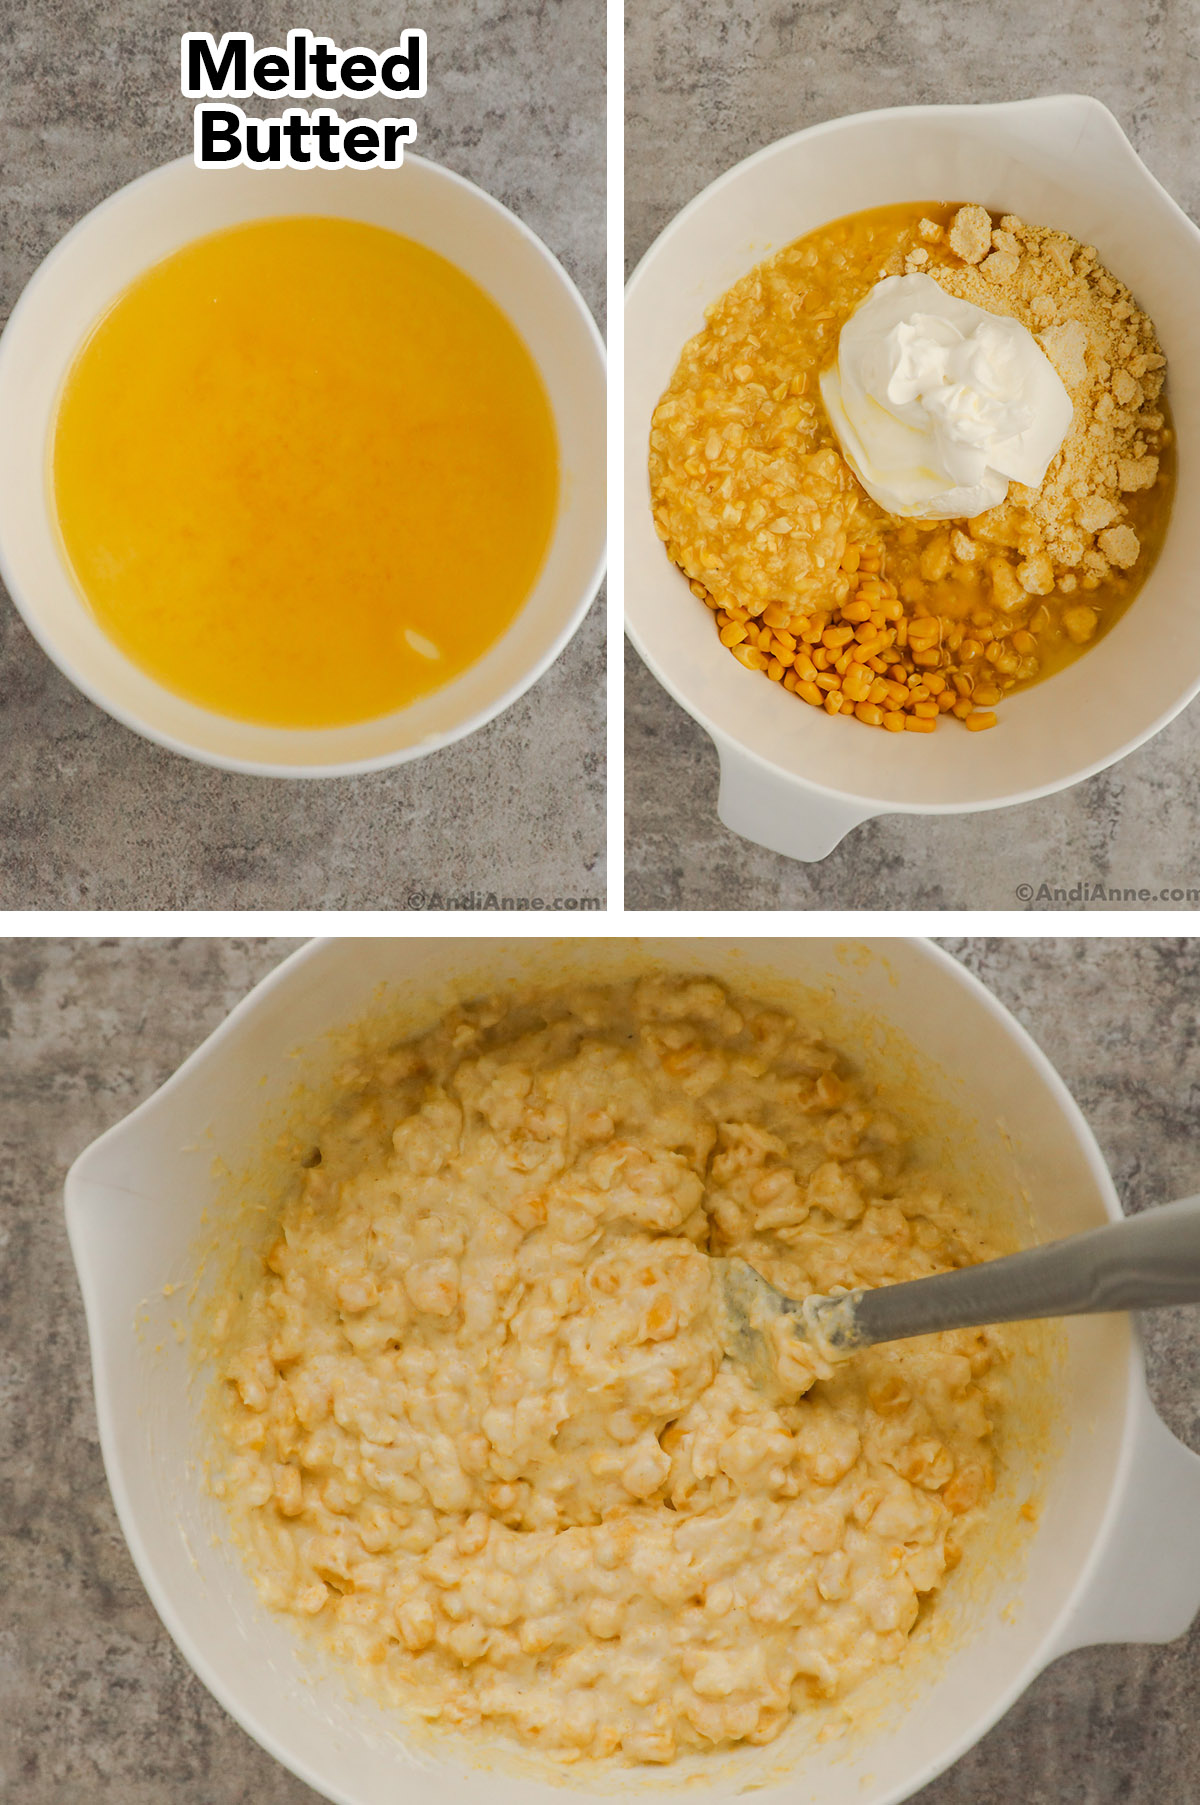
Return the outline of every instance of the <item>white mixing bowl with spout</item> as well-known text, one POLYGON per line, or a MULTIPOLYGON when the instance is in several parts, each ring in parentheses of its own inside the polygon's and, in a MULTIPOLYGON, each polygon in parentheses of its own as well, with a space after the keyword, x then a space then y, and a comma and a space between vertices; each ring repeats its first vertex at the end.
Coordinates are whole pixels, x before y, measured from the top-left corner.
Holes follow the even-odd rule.
POLYGON ((735 833, 798 860, 820 860, 862 821, 887 813, 946 815, 1019 804, 1076 784, 1136 749, 1172 719, 1200 690, 1200 613, 1194 598, 1200 527, 1200 233, 1144 166, 1111 114, 1094 98, 1065 96, 996 105, 901 108, 837 119, 780 140, 734 168, 689 203, 649 250, 629 283, 626 322, 626 616, 630 638, 657 679, 711 736, 720 757, 719 818, 735 833), (646 461, 651 416, 686 343, 703 325, 704 309, 767 255, 832 219, 888 203, 937 199, 973 201, 1063 230, 1095 247, 1155 322, 1168 363, 1168 389, 1178 437, 1177 492, 1166 540, 1155 568, 1131 608, 1087 654, 1048 680, 1005 700, 995 730, 972 736, 945 722, 934 735, 893 735, 822 714, 733 660, 654 532, 646 461))
MULTIPOLYGON (((162 1089, 79 1156, 66 1181, 67 1221, 87 1312, 103 1455, 121 1524, 142 1579, 169 1632, 204 1683, 251 1735, 312 1788, 343 1805, 565 1805, 571 1794, 547 1783, 545 1768, 485 1768, 450 1745, 421 1744, 318 1658, 301 1659, 291 1623, 263 1608, 201 1474, 208 1444, 200 1410, 207 1377, 196 1370, 189 1335, 212 1275, 198 1251, 222 1236, 232 1174, 250 1170, 267 1198, 281 1123, 296 1124, 298 1082, 319 1091, 346 1056, 345 1030, 369 1019, 411 1032, 433 1024, 451 1001, 513 982, 618 979, 651 967, 707 971, 737 988, 796 1002, 882 1078, 893 1065, 931 1102, 930 1157, 949 1161, 969 1141, 980 1170, 999 1176, 1006 1198, 1026 1195, 1044 1239, 1085 1229, 1121 1213, 1111 1181, 1085 1121, 1053 1069, 1014 1019, 952 959, 927 943, 709 939, 524 941, 407 938, 313 943, 268 976, 162 1089)), ((897 1805, 971 1747, 1052 1659, 1090 1642, 1166 1640, 1184 1631, 1200 1603, 1200 1460, 1165 1430, 1147 1399, 1139 1340, 1126 1317, 1074 1318, 1065 1329, 1065 1357, 1047 1378, 1055 1431, 1034 1483, 1041 1507, 1021 1546, 996 1543, 991 1582, 938 1601, 954 1631, 947 1649, 908 1676, 895 1709, 876 1709, 841 1742, 815 1743, 801 1716, 777 1744, 651 1771, 619 1769, 609 1788, 585 1785, 575 1797, 665 1791, 707 1805, 730 1805, 752 1784, 765 1805, 897 1805)))

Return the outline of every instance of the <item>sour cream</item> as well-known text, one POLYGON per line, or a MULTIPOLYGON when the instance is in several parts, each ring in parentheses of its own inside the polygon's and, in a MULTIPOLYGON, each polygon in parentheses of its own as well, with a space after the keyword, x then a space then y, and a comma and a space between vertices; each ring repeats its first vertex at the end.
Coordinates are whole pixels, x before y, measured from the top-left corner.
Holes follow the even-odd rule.
POLYGON ((1037 487, 1067 433, 1074 404, 1058 374, 1032 334, 1017 321, 952 296, 928 275, 915 274, 882 279, 841 329, 836 363, 819 378, 822 398, 847 461, 871 497, 892 515, 931 519, 971 518, 1004 501, 1010 480, 1037 487))

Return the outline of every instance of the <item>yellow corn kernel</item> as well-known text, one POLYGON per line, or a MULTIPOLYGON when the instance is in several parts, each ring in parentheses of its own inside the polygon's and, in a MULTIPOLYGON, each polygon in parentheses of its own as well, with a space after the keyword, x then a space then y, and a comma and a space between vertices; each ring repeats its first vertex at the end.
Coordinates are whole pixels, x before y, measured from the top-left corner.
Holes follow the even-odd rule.
POLYGON ((776 658, 772 658, 767 667, 767 674, 770 680, 775 681, 780 681, 784 675, 785 667, 783 663, 776 658))
POLYGON ((922 732, 934 732, 936 725, 936 719, 928 719, 913 713, 907 716, 905 720, 905 731, 922 732))
POLYGON ((809 704, 818 707, 822 706, 824 698, 823 693, 813 681, 801 680, 797 684, 795 693, 809 704))
POLYGON ((859 701, 854 708, 855 717, 861 722, 870 726, 880 726, 883 721, 883 712, 881 708, 867 701, 859 701))
POLYGON ((894 732, 904 732, 907 716, 901 711, 884 712, 882 724, 886 730, 894 732))
POLYGON ((994 712, 986 711, 979 711, 967 715, 964 723, 970 731, 982 731, 995 726, 997 717, 994 712))
POLYGON ((733 656, 748 669, 760 671, 766 669, 768 661, 765 655, 757 648, 746 645, 739 645, 731 649, 733 656))
POLYGON ((744 642, 747 637, 747 628, 743 623, 731 622, 727 625, 722 627, 719 634, 721 643, 729 649, 744 642))

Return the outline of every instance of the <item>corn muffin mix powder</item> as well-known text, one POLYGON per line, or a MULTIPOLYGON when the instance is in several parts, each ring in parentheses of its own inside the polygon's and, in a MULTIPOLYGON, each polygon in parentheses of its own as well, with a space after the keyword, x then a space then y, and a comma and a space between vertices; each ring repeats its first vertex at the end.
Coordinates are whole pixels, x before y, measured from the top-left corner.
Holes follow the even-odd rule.
MULTIPOLYGON (((983 528, 1000 541, 1021 530, 1020 513, 1025 510, 1043 540, 1040 550, 1030 546, 1032 593, 1048 594, 1054 586, 1054 565, 1077 567, 1099 577, 1134 566, 1140 550, 1137 534, 1124 520, 1124 496, 1152 488, 1158 476, 1157 442, 1165 421, 1158 407, 1165 365, 1151 320, 1136 305, 1128 289, 1100 264, 1096 250, 1064 234, 1005 215, 995 230, 985 208, 970 205, 959 210, 947 237, 963 264, 929 272, 949 292, 980 307, 1015 317, 1035 334, 1074 402, 1074 418, 1063 445, 1039 490, 1013 484, 1008 499, 983 528)), ((918 250, 904 259, 905 272, 924 266, 918 250)))

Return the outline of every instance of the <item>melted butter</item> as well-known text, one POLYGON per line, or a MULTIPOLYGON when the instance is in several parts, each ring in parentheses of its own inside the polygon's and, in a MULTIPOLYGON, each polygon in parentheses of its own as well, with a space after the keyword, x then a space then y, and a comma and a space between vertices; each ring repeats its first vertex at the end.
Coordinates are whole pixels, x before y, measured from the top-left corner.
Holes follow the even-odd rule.
POLYGON ((104 631, 144 671, 183 698, 235 719, 286 727, 332 727, 383 716, 441 687, 480 658, 514 620, 534 585, 552 535, 559 485, 556 436, 549 402, 531 355, 507 318, 478 286, 442 257, 393 232, 347 219, 296 217, 255 222, 188 244, 135 281, 96 325, 74 360, 61 396, 52 445, 53 492, 62 541, 78 587, 104 631))

